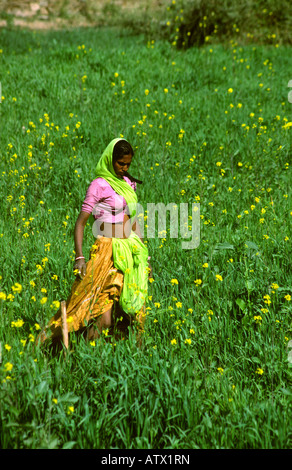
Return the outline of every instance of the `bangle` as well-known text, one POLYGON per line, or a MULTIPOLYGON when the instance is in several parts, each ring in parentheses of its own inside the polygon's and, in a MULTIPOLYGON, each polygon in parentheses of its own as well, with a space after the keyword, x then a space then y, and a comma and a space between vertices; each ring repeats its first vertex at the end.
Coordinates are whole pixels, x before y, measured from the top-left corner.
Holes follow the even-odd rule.
POLYGON ((83 256, 79 256, 81 257, 77 257, 76 256, 75 261, 81 259, 85 259, 85 257, 83 256))

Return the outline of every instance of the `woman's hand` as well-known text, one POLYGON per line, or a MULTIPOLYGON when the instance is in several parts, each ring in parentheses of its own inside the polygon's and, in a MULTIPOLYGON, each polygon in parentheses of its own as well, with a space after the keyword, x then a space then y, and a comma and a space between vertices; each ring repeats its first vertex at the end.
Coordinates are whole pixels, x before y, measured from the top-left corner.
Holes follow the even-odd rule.
POLYGON ((82 280, 85 277, 86 273, 86 263, 84 259, 78 259, 80 260, 76 260, 74 266, 73 265, 73 270, 74 272, 77 271, 76 275, 80 276, 82 280))

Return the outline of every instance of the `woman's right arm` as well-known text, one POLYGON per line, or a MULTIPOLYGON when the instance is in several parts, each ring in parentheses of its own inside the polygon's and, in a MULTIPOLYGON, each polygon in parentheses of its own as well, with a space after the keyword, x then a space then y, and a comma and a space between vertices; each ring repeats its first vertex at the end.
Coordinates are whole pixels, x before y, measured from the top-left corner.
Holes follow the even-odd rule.
MULTIPOLYGON (((81 211, 76 221, 75 226, 74 232, 75 254, 75 258, 83 257, 82 244, 83 243, 84 229, 90 214, 84 211, 81 211)), ((78 269, 80 277, 84 278, 86 271, 86 263, 84 258, 79 258, 81 259, 76 260, 73 268, 74 270, 78 269)))

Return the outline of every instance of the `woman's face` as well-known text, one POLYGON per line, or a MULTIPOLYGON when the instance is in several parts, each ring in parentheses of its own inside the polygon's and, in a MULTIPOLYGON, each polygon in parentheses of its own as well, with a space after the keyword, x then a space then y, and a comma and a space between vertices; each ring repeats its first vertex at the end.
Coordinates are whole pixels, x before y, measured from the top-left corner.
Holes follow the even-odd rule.
POLYGON ((113 164, 113 167, 116 174, 118 178, 123 178, 123 177, 128 170, 130 166, 132 160, 132 156, 133 155, 129 154, 118 158, 113 164))

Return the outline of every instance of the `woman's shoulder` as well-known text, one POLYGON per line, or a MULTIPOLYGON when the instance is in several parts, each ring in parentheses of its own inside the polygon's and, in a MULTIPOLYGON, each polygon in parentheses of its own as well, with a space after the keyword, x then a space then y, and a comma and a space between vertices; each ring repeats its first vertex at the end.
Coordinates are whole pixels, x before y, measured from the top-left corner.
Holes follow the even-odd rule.
POLYGON ((104 186, 108 185, 108 183, 105 179, 101 177, 98 177, 93 180, 92 180, 91 184, 95 184, 97 185, 104 186))
POLYGON ((87 195, 92 195, 92 197, 100 199, 101 198, 105 198, 110 196, 113 190, 112 189, 108 182, 104 179, 100 177, 99 177, 95 179, 89 184, 87 191, 87 195))
POLYGON ((90 188, 93 189, 97 188, 102 189, 106 189, 110 186, 108 182, 103 178, 101 177, 99 177, 91 181, 91 183, 89 185, 90 188))

